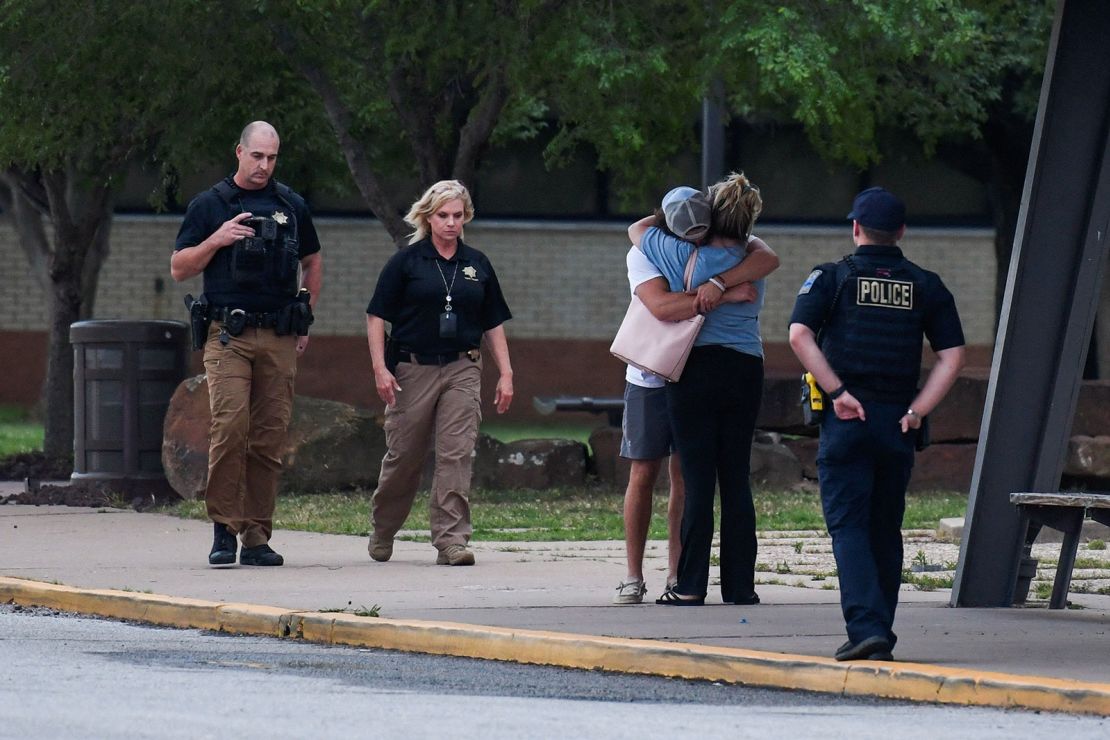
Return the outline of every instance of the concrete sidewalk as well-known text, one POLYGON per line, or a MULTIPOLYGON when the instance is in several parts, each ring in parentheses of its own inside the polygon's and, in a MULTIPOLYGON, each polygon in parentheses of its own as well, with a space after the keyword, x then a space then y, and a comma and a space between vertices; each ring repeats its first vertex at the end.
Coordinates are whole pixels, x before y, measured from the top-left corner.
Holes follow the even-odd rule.
MULTIPOLYGON (((938 701, 1065 710, 1110 715, 1110 596, 1073 595, 1071 600, 1083 608, 1053 611, 1040 607, 1005 609, 949 609, 949 591, 904 591, 895 629, 900 634, 895 663, 836 664, 827 657, 845 639, 837 591, 770 585, 758 586, 763 604, 754 607, 724 606, 712 588, 706 607, 614 606, 609 600, 624 571, 622 542, 473 543, 477 566, 457 568, 434 565, 435 551, 429 544, 397 541, 392 561, 379 564, 368 559, 365 538, 279 530, 271 542, 288 563, 283 568, 210 568, 205 561, 211 538, 211 524, 131 511, 0 505, 0 577, 0 601, 32 603, 180 626, 209 626, 230 631, 276 632, 340 642, 597 668, 700 677, 745 683, 938 701), (219 620, 157 618, 176 600, 198 613, 220 614, 219 620), (262 627, 251 631, 228 619, 246 609, 262 627), (356 617, 350 612, 376 609, 382 619, 356 617), (122 592, 105 596, 89 589, 115 589, 122 592), (319 622, 327 622, 325 632, 312 631, 319 622)), ((649 599, 659 594, 662 573, 649 580, 649 599)))

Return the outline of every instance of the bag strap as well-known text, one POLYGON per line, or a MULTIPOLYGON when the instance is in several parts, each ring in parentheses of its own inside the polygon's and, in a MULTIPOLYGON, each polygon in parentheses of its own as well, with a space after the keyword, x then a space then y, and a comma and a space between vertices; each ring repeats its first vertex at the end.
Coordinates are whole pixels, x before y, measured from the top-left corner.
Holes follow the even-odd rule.
POLYGON ((837 271, 839 275, 841 265, 847 265, 847 273, 839 280, 833 299, 827 311, 822 325, 815 338, 819 347, 821 338, 829 322, 832 320, 835 309, 845 286, 850 279, 857 271, 851 255, 845 255, 841 262, 837 263, 837 271))
POLYGON ((695 246, 687 260, 684 273, 684 290, 688 293, 691 289, 692 279, 699 247, 695 246))

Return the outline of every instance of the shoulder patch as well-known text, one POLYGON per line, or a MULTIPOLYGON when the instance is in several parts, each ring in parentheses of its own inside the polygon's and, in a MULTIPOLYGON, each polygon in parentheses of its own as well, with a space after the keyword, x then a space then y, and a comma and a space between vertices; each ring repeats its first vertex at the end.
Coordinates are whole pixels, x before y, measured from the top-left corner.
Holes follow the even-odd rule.
POLYGON ((798 295, 804 295, 809 293, 815 281, 824 272, 820 269, 814 269, 805 280, 798 292, 798 295))

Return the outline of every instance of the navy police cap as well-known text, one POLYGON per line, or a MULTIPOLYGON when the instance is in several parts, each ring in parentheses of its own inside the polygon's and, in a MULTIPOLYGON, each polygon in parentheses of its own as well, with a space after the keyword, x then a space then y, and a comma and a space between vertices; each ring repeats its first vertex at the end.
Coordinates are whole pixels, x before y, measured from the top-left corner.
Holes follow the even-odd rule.
POLYGON ((859 193, 854 200, 852 210, 848 215, 848 219, 858 221, 862 226, 882 231, 894 232, 899 230, 905 223, 905 206, 901 199, 882 187, 871 187, 859 193))

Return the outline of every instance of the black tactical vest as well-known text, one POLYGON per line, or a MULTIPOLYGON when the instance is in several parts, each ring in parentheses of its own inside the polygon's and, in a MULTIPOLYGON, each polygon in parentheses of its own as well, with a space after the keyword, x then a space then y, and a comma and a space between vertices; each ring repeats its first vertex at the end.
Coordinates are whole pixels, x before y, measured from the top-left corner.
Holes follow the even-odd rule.
MULTIPOLYGON (((288 186, 275 181, 273 191, 274 206, 281 211, 287 222, 277 223, 273 239, 264 239, 260 229, 256 228, 257 237, 239 241, 221 251, 211 270, 205 271, 205 294, 212 296, 233 296, 237 294, 274 297, 282 305, 295 297, 298 291, 299 246, 296 214, 292 191, 288 186)), ((240 195, 237 188, 225 178, 211 188, 220 198, 232 214, 244 212, 240 195)), ((254 213, 254 215, 271 217, 270 213, 254 213)))
POLYGON ((863 400, 876 400, 908 403, 914 395, 920 374, 927 286, 925 271, 908 261, 875 260, 867 256, 857 254, 835 265, 840 297, 822 331, 821 348, 830 364, 855 396, 863 400))

